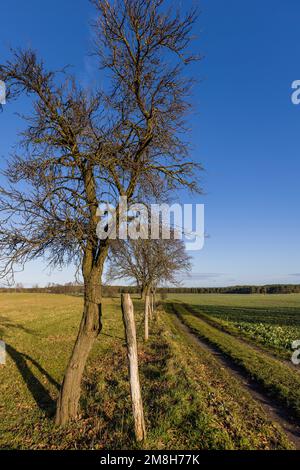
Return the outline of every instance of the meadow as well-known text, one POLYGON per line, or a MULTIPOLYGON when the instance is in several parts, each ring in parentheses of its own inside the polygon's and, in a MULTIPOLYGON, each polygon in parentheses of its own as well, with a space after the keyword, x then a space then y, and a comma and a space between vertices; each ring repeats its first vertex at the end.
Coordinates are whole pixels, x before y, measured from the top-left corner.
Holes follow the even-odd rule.
MULTIPOLYGON (((79 419, 62 428, 54 427, 53 416, 60 383, 75 339, 82 310, 82 298, 73 296, 53 294, 17 294, 0 294, 0 335, 7 345, 7 363, 0 367, 0 449, 135 449, 139 447, 134 440, 127 367, 126 350, 119 298, 104 299, 103 314, 103 329, 92 352, 85 372, 79 419)), ((300 296, 284 296, 277 301, 271 296, 256 296, 203 296, 176 295, 165 300, 157 309, 157 319, 151 323, 151 334, 148 344, 143 343, 143 321, 141 300, 134 299, 139 349, 140 372, 147 430, 147 440, 140 446, 149 449, 292 449, 293 445, 282 428, 272 420, 261 406, 236 378, 231 375, 209 352, 193 342, 177 322, 180 317, 198 334, 208 338, 241 363, 246 361, 242 354, 250 355, 247 364, 253 363, 254 352, 260 355, 255 364, 262 362, 260 352, 237 347, 232 341, 239 341, 235 336, 205 322, 198 315, 200 306, 205 306, 205 314, 210 315, 206 307, 226 308, 228 312, 225 320, 213 314, 213 321, 226 321, 230 327, 240 320, 228 319, 235 309, 259 309, 284 311, 285 305, 292 318, 300 303, 300 296), (168 308, 171 304, 178 310, 178 317, 168 308), (192 313, 185 309, 186 303, 196 310, 192 313)), ((296 382, 291 377, 299 377, 275 358, 277 368, 285 379, 281 389, 272 384, 273 393, 288 401, 294 411, 300 410, 298 391, 293 395, 291 391, 296 382), (284 388, 290 390, 288 397, 284 394, 284 388)), ((267 382, 266 377, 262 377, 247 365, 249 370, 258 380, 267 382)), ((274 366, 274 362, 266 364, 264 370, 274 366)), ((274 360, 266 355, 265 360, 274 360)))

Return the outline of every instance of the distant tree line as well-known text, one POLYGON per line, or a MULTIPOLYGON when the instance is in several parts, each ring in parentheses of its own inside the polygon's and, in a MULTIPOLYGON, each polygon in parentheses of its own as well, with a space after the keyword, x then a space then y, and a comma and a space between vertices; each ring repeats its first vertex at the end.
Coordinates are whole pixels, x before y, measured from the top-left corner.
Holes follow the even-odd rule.
POLYGON ((246 285, 223 287, 165 287, 158 290, 160 292, 168 293, 205 294, 211 293, 212 294, 275 294, 279 294, 300 293, 300 285, 288 284, 272 284, 270 285, 257 286, 253 285, 246 285))
MULTIPOLYGON (((183 293, 188 294, 270 294, 279 294, 300 293, 300 284, 269 284, 271 285, 257 286, 245 286, 213 287, 157 287, 157 293, 172 294, 179 294, 183 293)), ((56 294, 83 295, 84 291, 84 286, 81 284, 68 283, 63 285, 59 284, 50 284, 45 287, 39 287, 38 285, 28 288, 24 288, 22 284, 18 283, 15 287, 4 287, 0 288, 0 292, 5 293, 12 293, 16 292, 29 293, 51 293, 56 294)), ((113 297, 118 296, 123 293, 140 294, 141 292, 140 287, 134 286, 104 285, 102 289, 104 297, 113 297)))

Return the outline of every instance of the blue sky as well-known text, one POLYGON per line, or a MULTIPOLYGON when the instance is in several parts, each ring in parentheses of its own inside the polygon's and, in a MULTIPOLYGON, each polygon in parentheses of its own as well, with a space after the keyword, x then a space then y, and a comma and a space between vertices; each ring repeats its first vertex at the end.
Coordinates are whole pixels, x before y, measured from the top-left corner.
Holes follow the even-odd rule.
MULTIPOLYGON (((205 166, 201 182, 206 194, 192 201, 205 204, 207 241, 203 250, 195 254, 192 279, 183 279, 186 285, 206 286, 255 283, 300 282, 300 229, 299 206, 300 187, 299 183, 300 167, 300 107, 291 103, 291 83, 300 77, 300 31, 299 27, 300 5, 299 0, 226 0, 180 1, 172 0, 175 5, 199 4, 202 11, 195 29, 199 36, 193 47, 205 58, 192 68, 199 81, 194 93, 195 115, 191 117, 193 157, 205 166)), ((91 38, 89 23, 95 12, 87 0, 54 0, 50 2, 11 0, 2 5, 2 21, 0 35, 0 62, 9 56, 9 47, 31 47, 36 49, 51 68, 59 68, 67 64, 74 66, 74 71, 83 84, 100 83, 102 78, 88 54, 91 38)), ((27 102, 22 100, 12 105, 8 104, 0 117, 0 167, 15 142, 22 124, 13 113, 26 111, 27 102)), ((16 280, 26 285, 68 281, 72 279, 72 268, 49 275, 40 261, 28 265, 23 273, 17 274, 16 280)), ((183 194, 181 201, 192 202, 188 195, 183 194)))

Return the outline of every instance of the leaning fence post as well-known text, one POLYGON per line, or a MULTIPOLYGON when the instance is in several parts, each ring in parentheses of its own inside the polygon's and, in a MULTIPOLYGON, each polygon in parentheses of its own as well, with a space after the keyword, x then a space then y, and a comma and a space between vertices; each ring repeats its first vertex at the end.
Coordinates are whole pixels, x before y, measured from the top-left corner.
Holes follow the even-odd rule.
POLYGON ((132 405, 133 414, 135 429, 135 436, 137 441, 143 441, 146 437, 143 407, 140 385, 138 365, 138 358, 137 347, 136 330, 133 305, 129 294, 122 294, 121 298, 122 308, 122 314, 124 325, 128 356, 128 364, 130 385, 132 405))

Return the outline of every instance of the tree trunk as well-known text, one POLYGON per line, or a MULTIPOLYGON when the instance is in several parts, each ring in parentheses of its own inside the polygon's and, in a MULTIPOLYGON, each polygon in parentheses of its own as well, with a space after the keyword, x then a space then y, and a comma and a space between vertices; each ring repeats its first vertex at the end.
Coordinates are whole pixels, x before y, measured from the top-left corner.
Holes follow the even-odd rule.
POLYGON ((101 286, 100 281, 101 277, 101 273, 97 272, 96 276, 90 277, 89 281, 85 284, 84 309, 79 331, 65 374, 57 404, 56 417, 56 425, 63 425, 77 416, 81 389, 81 382, 86 362, 91 349, 102 328, 101 321, 101 286))
POLYGON ((135 430, 135 436, 137 441, 139 442, 144 440, 146 436, 143 407, 140 385, 138 365, 138 358, 137 347, 136 330, 133 306, 132 301, 129 294, 122 294, 122 310, 128 355, 128 362, 131 396, 135 430))
POLYGON ((148 341, 149 335, 149 316, 150 300, 148 290, 145 297, 144 310, 144 326, 145 330, 144 333, 144 337, 145 341, 148 341))

